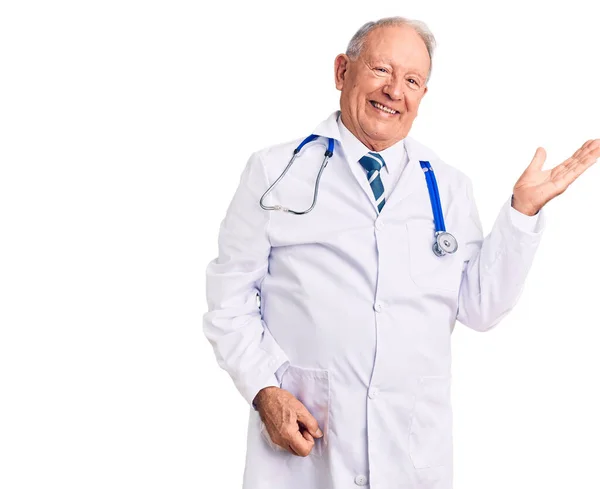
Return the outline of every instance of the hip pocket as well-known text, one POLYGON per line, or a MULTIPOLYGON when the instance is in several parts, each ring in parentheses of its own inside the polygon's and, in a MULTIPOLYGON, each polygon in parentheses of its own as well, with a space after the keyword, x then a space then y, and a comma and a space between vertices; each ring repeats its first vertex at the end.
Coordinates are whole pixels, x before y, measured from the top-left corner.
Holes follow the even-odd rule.
POLYGON ((323 434, 322 438, 315 438, 315 445, 311 451, 311 455, 322 455, 328 443, 329 410, 330 398, 330 393, 329 374, 327 370, 323 369, 304 368, 292 365, 290 365, 285 372, 282 378, 281 387, 294 395, 307 409, 316 420, 323 434))
POLYGON ((450 390, 451 382, 451 376, 420 376, 411 419, 409 438, 409 450, 411 461, 416 469, 439 467, 452 464, 452 415, 450 390))

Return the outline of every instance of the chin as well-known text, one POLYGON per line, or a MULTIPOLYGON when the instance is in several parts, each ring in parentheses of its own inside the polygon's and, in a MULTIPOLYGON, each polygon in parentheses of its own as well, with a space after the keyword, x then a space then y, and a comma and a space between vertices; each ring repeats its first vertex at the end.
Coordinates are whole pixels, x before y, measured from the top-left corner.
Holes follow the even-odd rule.
POLYGON ((382 135, 383 133, 387 134, 391 132, 390 129, 391 126, 390 121, 379 120, 371 118, 367 118, 362 126, 365 133, 371 135, 382 135))
POLYGON ((365 131, 373 140, 386 141, 396 138, 402 132, 394 128, 392 129, 388 124, 382 123, 377 124, 373 124, 369 126, 369 131, 365 131))

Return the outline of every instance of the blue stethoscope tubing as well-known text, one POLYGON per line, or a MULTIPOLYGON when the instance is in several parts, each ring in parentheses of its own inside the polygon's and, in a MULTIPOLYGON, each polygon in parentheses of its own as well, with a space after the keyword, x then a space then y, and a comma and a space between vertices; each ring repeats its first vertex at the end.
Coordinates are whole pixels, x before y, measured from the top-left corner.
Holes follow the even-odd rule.
MULTIPOLYGON (((435 225, 435 241, 432 246, 432 248, 436 256, 442 256, 448 253, 454 253, 458 248, 458 244, 453 235, 446 231, 437 183, 433 169, 428 161, 420 161, 420 165, 424 172, 429 193, 435 225)), ((306 138, 294 149, 292 157, 282 173, 261 197, 260 202, 261 207, 265 210, 279 210, 297 215, 307 214, 313 209, 316 204, 321 175, 329 160, 333 156, 334 146, 334 138, 328 138, 327 148, 324 154, 324 158, 316 180, 315 185, 312 205, 307 209, 303 211, 295 211, 280 205, 269 206, 263 205, 263 200, 273 189, 285 175, 305 145, 317 139, 318 135, 312 134, 306 138)))
POLYGON ((423 169, 427 184, 433 211, 435 224, 435 232, 445 231, 445 225, 441 208, 441 203, 436 179, 432 168, 428 161, 420 161, 421 168, 423 169))
POLYGON ((454 236, 450 233, 446 231, 441 204, 438 187, 434 172, 429 161, 419 161, 425 176, 428 188, 433 213, 435 226, 435 235, 436 240, 433 244, 432 249, 437 256, 442 256, 447 253, 453 254, 458 248, 458 244, 454 236))

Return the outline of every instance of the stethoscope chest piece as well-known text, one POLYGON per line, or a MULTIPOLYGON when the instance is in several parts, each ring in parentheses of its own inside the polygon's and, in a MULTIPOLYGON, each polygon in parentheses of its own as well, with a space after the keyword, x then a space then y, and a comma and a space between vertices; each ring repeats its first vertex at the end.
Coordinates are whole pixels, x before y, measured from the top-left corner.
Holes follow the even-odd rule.
POLYGON ((458 248, 458 244, 456 238, 451 234, 447 232, 437 232, 436 235, 436 241, 434 242, 432 247, 433 251, 436 256, 442 256, 447 253, 451 254, 456 252, 458 248))

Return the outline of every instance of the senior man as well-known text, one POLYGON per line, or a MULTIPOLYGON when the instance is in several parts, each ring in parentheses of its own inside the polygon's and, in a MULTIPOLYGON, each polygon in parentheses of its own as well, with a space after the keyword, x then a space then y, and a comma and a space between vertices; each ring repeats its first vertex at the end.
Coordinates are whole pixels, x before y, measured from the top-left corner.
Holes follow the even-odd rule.
POLYGON ((341 91, 340 108, 314 130, 317 140, 306 145, 294 165, 260 205, 261 197, 285 169, 292 153, 304 138, 258 151, 250 157, 219 232, 219 255, 207 268, 208 311, 204 317, 204 331, 213 346, 219 365, 228 371, 250 408, 244 488, 347 489, 356 485, 379 489, 450 489, 452 485, 452 412, 450 400, 451 362, 451 335, 456 320, 478 331, 490 330, 513 308, 520 295, 545 225, 544 205, 567 188, 600 154, 600 140, 588 140, 572 157, 551 170, 542 170, 546 152, 540 148, 505 202, 489 235, 484 239, 469 177, 442 161, 432 150, 408 136, 429 80, 435 40, 424 23, 396 17, 365 24, 351 40, 346 53, 335 57, 335 86, 341 91), (436 230, 425 162, 436 172, 443 218, 459 247, 440 256, 431 250, 436 230), (333 153, 320 177, 317 205, 308 213, 274 212, 265 209, 278 204, 297 211, 309 207, 328 139, 333 140, 333 153))

